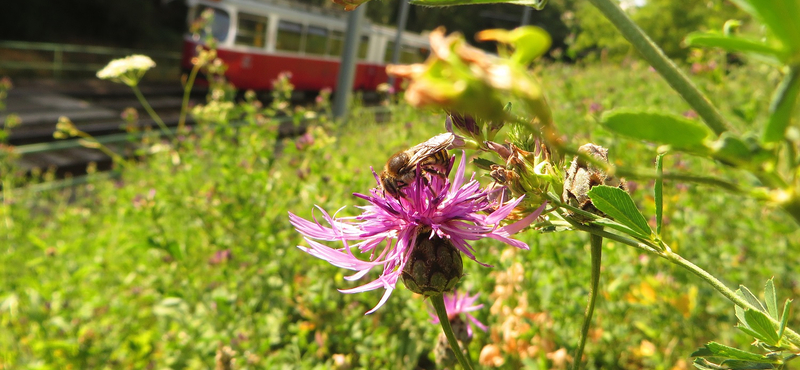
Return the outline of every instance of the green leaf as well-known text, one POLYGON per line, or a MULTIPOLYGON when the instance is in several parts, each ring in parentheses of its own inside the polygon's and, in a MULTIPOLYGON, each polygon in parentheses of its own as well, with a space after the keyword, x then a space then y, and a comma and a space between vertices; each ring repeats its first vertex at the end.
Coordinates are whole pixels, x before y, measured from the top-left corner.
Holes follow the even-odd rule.
POLYGON ((758 299, 746 286, 740 285, 740 286, 736 293, 745 300, 751 305, 755 308, 764 313, 768 312, 767 311, 758 299))
POLYGON ((657 177, 655 182, 654 191, 655 206, 657 227, 656 230, 656 234, 660 236, 662 228, 663 220, 663 158, 666 153, 662 153, 657 156, 656 161, 656 169, 657 177))
POLYGON ((667 144, 677 149, 706 151, 703 146, 705 139, 713 133, 700 123, 680 116, 657 112, 652 112, 628 110, 614 110, 603 114, 601 120, 606 128, 613 132, 629 137, 659 144, 667 144))
POLYGON ((737 360, 726 360, 721 363, 725 369, 738 370, 762 370, 775 369, 775 366, 769 363, 763 363, 747 361, 737 360))
POLYGON ((766 282, 765 288, 765 302, 768 313, 771 317, 775 319, 779 319, 777 308, 777 302, 776 293, 773 281, 773 277, 766 282))
POLYGON ((774 95, 770 107, 770 116, 767 124, 764 129, 763 138, 763 142, 777 142, 783 140, 791 119, 793 110, 798 94, 800 94, 800 65, 794 65, 789 70, 789 72, 779 86, 774 95))
POLYGON ((800 25, 797 21, 797 15, 800 14, 800 0, 785 0, 775 1, 753 0, 733 0, 734 3, 753 16, 761 21, 771 32, 778 39, 789 49, 794 53, 800 50, 800 40, 796 35, 800 34, 800 25))
POLYGON ((470 5, 487 4, 497 4, 502 3, 529 6, 539 10, 543 9, 547 2, 546 0, 410 0, 409 3, 414 5, 429 6, 433 7, 438 6, 470 5))
POLYGON ((778 333, 779 339, 783 337, 783 334, 787 325, 788 321, 788 315, 789 307, 792 301, 791 299, 787 299, 785 302, 783 310, 781 316, 781 321, 780 326, 778 330, 778 333))
POLYGON ((652 232, 645 218, 638 209, 629 194, 623 190, 618 188, 602 185, 594 187, 587 193, 596 208, 620 223, 631 228, 640 237, 648 238, 652 232))
POLYGON ((706 343, 705 350, 701 349, 692 354, 693 357, 723 357, 729 359, 765 363, 774 363, 776 359, 759 354, 746 351, 731 347, 713 341, 706 343))
POLYGON ((687 46, 698 47, 711 47, 720 48, 729 51, 760 54, 765 55, 781 60, 785 58, 783 50, 775 48, 760 41, 734 36, 727 36, 717 33, 712 33, 696 32, 688 35, 684 40, 687 46))
POLYGON ((778 346, 779 337, 772 323, 764 312, 752 310, 745 310, 745 317, 747 326, 759 335, 755 337, 767 344, 774 346, 778 346))
POLYGON ((707 147, 711 150, 715 158, 727 164, 734 165, 742 165, 754 162, 754 153, 750 146, 743 140, 728 132, 724 132, 717 141, 706 143, 707 147))

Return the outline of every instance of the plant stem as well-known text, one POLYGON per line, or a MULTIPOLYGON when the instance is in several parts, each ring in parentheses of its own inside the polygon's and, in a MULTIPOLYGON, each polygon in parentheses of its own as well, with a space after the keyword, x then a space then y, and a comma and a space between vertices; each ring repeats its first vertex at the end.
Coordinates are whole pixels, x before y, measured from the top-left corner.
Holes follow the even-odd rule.
MULTIPOLYGON (((707 282, 723 295, 735 304, 745 309, 759 310, 750 304, 744 299, 739 296, 733 291, 711 274, 671 251, 667 249, 658 254, 671 262, 680 266, 690 271, 707 282)), ((800 345, 800 335, 796 332, 789 328, 785 328, 784 335, 787 336, 790 342, 796 345, 800 345)), ((767 315, 765 315, 773 324, 780 325, 779 321, 767 315)))
POLYGON ((450 324, 444 303, 443 294, 429 297, 435 309, 443 330, 454 353, 459 362, 464 369, 473 370, 473 367, 469 359, 465 357, 460 347, 450 324))
POLYGON ((718 135, 729 130, 717 108, 713 106, 709 100, 642 30, 636 25, 618 5, 616 1, 610 0, 588 0, 608 18, 625 38, 630 42, 667 82, 697 113, 712 130, 718 135))
POLYGON ((200 68, 200 64, 199 63, 193 67, 188 78, 185 86, 184 87, 184 93, 182 101, 181 111, 177 129, 177 133, 182 133, 184 128, 187 114, 187 109, 191 90, 195 81, 200 68))
POLYGON ((587 338, 595 305, 597 298, 600 277, 600 273, 602 252, 602 244, 603 238, 594 234, 590 234, 591 262, 591 283, 589 301, 586 309, 583 323, 581 329, 579 344, 574 356, 573 365, 573 370, 579 370, 581 366, 583 352, 587 338))
POLYGON ((166 125, 152 108, 142 94, 137 85, 131 85, 131 87, 137 97, 137 98, 142 105, 150 116, 159 126, 161 130, 164 134, 172 139, 175 138, 173 133, 168 129, 166 125))
MULTIPOLYGON (((708 283, 715 289, 737 306, 745 309, 758 310, 758 309, 739 296, 718 279, 703 269, 673 252, 666 246, 663 247, 652 241, 642 242, 610 233, 606 232, 599 228, 585 225, 575 224, 573 226, 580 230, 588 232, 598 237, 604 237, 650 252, 688 270, 708 283)), ((786 328, 784 334, 789 340, 793 344, 800 346, 800 334, 789 328, 786 328)), ((774 325, 779 326, 779 321, 767 315, 769 319, 774 325)))

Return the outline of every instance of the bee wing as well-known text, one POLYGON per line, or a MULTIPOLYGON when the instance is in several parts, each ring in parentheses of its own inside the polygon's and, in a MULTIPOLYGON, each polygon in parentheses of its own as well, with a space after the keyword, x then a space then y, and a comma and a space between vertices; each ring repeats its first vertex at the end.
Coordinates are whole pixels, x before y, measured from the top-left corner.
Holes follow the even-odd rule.
POLYGON ((425 159, 438 152, 444 150, 454 142, 455 135, 451 133, 444 133, 435 136, 428 140, 413 147, 408 150, 411 154, 410 158, 406 167, 404 168, 408 169, 412 168, 425 159))

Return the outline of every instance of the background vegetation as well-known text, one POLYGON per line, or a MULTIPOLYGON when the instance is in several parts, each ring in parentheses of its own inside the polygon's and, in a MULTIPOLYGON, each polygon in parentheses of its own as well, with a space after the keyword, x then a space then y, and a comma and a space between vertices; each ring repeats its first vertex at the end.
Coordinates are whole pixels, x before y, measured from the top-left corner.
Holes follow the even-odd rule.
MULTIPOLYGON (((350 195, 376 186, 370 167, 380 167, 389 155, 442 131, 443 116, 438 112, 422 112, 396 104, 389 121, 378 123, 371 111, 359 108, 340 126, 320 116, 304 137, 278 139, 274 111, 286 108, 278 98, 266 109, 252 101, 235 104, 213 101, 195 112, 201 124, 176 148, 146 139, 147 160, 122 170, 120 179, 98 180, 66 191, 34 192, 31 187, 7 188, 0 215, 0 368, 73 369, 108 368, 211 368, 235 357, 235 368, 336 368, 340 369, 433 368, 431 354, 438 328, 429 322, 426 303, 401 287, 375 315, 363 316, 383 292, 345 295, 335 290, 354 285, 341 279, 346 272, 307 255, 294 247, 304 243, 288 223, 288 210, 309 218, 315 205, 353 215, 360 201, 350 195)), ((502 368, 561 368, 575 345, 588 290, 589 274, 588 241, 578 234, 526 231, 518 237, 531 245, 531 251, 517 251, 487 240, 476 245, 477 257, 494 269, 466 261, 462 287, 481 294, 479 319, 490 326, 489 333, 477 332, 470 351, 476 358, 486 345, 497 345, 496 365, 502 368)), ((606 242, 599 304, 586 354, 593 369, 689 369, 689 354, 710 339, 746 348, 751 338, 736 331, 733 306, 689 273, 620 245, 606 242)), ((793 222, 780 212, 744 198, 685 183, 666 182, 665 240, 683 255, 729 282, 756 287, 774 275, 780 298, 799 296, 794 257, 800 236, 793 222)), ((655 157, 655 148, 608 135, 595 120, 608 107, 664 107, 694 115, 657 75, 639 62, 628 62, 622 67, 600 64, 584 67, 550 63, 537 68, 561 128, 576 146, 589 141, 606 146, 615 164, 647 163, 655 157)), ((735 125, 765 117, 767 106, 763 98, 780 77, 768 70, 748 66, 732 69, 728 89, 722 90, 717 82, 723 68, 705 69, 695 76, 735 125)), ((686 155, 668 157, 667 167, 734 178, 742 175, 686 155)), ((634 198, 652 216, 653 200, 648 182, 630 179, 634 198)), ((5 179, 14 183, 40 181, 14 177, 7 170, 5 179)))

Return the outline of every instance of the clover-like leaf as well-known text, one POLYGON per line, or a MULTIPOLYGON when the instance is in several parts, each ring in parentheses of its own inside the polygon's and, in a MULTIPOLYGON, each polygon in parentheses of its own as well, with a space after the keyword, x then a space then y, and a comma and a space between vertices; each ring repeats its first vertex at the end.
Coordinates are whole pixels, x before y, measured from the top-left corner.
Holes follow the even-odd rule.
POLYGON ((652 232, 645 218, 636 206, 629 194, 624 190, 614 187, 600 185, 594 187, 587 193, 593 204, 596 208, 620 223, 628 227, 639 236, 645 238, 649 238, 652 232))
POLYGON ((713 341, 708 343, 703 347, 691 354, 692 357, 722 357, 722 358, 761 363, 776 363, 776 359, 771 357, 734 348, 713 341))

